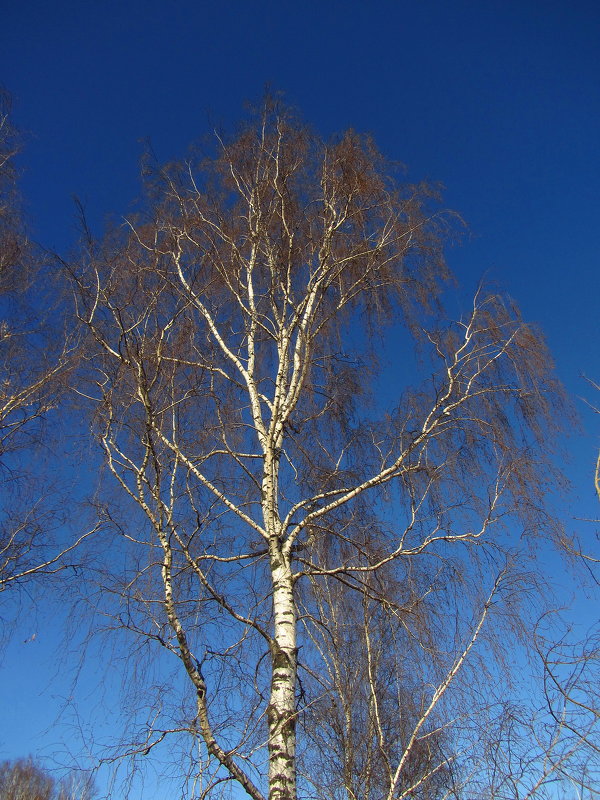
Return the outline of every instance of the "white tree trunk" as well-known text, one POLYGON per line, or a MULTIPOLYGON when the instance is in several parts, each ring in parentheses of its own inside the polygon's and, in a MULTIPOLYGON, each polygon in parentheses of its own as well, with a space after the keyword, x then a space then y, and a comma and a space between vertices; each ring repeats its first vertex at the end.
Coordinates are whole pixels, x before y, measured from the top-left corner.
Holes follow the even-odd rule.
POLYGON ((270 566, 273 591, 273 610, 274 622, 271 655, 272 674, 270 698, 267 713, 269 736, 269 800, 296 800, 296 722, 295 693, 297 666, 296 631, 296 612, 293 595, 293 578, 288 554, 282 548, 282 529, 278 505, 279 440, 281 433, 272 437, 266 448, 262 490, 263 494, 263 511, 265 528, 268 533, 270 566))
POLYGON ((272 677, 270 701, 267 711, 269 730, 269 800, 296 800, 296 774, 295 759, 296 741, 295 690, 297 666, 296 633, 296 618, 293 596, 292 574, 288 560, 283 556, 278 545, 274 545, 271 554, 271 565, 273 585, 274 635, 272 650, 272 677))

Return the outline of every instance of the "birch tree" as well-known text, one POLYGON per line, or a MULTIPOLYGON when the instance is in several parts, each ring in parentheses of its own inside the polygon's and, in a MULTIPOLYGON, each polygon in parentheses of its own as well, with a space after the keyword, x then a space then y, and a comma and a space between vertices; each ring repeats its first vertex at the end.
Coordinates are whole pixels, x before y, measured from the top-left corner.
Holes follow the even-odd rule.
POLYGON ((88 240, 84 256, 71 266, 79 318, 89 334, 82 392, 94 404, 94 432, 104 451, 108 474, 124 499, 120 509, 106 505, 118 536, 112 552, 113 582, 102 590, 111 624, 131 631, 152 675, 141 692, 148 710, 127 752, 150 755, 178 737, 189 736, 197 748, 191 767, 194 796, 206 797, 233 783, 255 800, 291 800, 296 797, 386 798, 458 796, 474 763, 478 720, 466 708, 491 714, 493 702, 474 701, 503 674, 508 635, 518 639, 535 589, 530 555, 536 541, 551 540, 558 532, 543 503, 554 472, 546 455, 549 438, 563 406, 544 341, 507 298, 481 290, 454 322, 444 313, 442 301, 450 276, 443 254, 455 224, 431 186, 403 181, 401 170, 383 159, 370 139, 351 131, 326 143, 271 100, 233 138, 216 135, 215 155, 151 171, 144 211, 98 244, 88 240), (167 685, 156 676, 162 650, 176 669, 167 685), (353 704, 342 690, 360 650, 353 704), (328 786, 319 785, 327 763, 328 786))

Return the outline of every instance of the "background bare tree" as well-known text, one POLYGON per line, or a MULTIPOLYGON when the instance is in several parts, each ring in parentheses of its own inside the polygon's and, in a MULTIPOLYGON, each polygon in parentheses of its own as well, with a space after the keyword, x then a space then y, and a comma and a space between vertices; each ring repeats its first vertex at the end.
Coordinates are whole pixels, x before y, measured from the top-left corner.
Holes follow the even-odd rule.
MULTIPOLYGON (((548 753, 546 764, 552 767, 555 778, 561 779, 566 792, 570 784, 579 798, 598 797, 600 782, 600 692, 600 634, 597 623, 586 629, 577 624, 577 620, 565 620, 561 614, 555 612, 543 616, 537 624, 534 639, 540 662, 543 667, 543 684, 544 708, 539 710, 538 719, 544 723, 537 726, 537 733, 545 736, 548 753)), ((525 727, 520 719, 521 728, 513 721, 510 727, 519 731, 519 740, 504 748, 505 765, 495 773, 502 778, 504 792, 498 792, 499 797, 512 796, 506 789, 515 773, 517 760, 523 765, 529 765, 530 761, 524 757, 522 743, 525 739, 539 749, 539 742, 530 734, 524 734, 525 727)), ((589 524, 599 520, 578 519, 578 527, 584 524, 583 533, 566 540, 566 547, 586 568, 594 583, 598 584, 597 567, 598 555, 585 532, 589 524)), ((593 479, 595 491, 600 500, 599 472, 600 455, 596 460, 593 479)), ((587 378, 591 387, 597 390, 599 385, 587 378)), ((586 401, 594 412, 599 412, 593 403, 586 401)), ((550 789, 548 797, 555 797, 550 789)))
POLYGON ((4 762, 0 763, 0 800, 92 800, 95 794, 93 782, 88 775, 73 772, 60 779, 55 778, 48 770, 30 758, 4 762))
MULTIPOLYGON (((95 432, 123 502, 109 509, 117 534, 100 594, 109 625, 133 632, 146 672, 137 672, 138 703, 128 754, 135 757, 191 736, 193 793, 201 798, 234 781, 255 800, 306 797, 372 798, 445 797, 482 785, 486 730, 506 712, 506 696, 494 703, 492 686, 510 687, 508 649, 531 638, 525 622, 539 612, 541 593, 533 557, 536 542, 559 540, 557 525, 545 508, 546 490, 556 486, 548 442, 565 409, 544 342, 507 299, 480 291, 458 321, 447 320, 440 301, 449 274, 442 256, 453 218, 437 209, 437 194, 427 185, 402 183, 368 138, 349 132, 327 144, 270 100, 231 141, 219 136, 215 157, 160 169, 149 177, 147 210, 98 245, 88 241, 86 255, 72 269, 79 317, 90 334, 81 392, 95 402, 95 432)), ((540 752, 542 778, 532 796, 556 776, 540 752)))
POLYGON ((0 498, 0 591, 17 586, 34 575, 53 573, 65 564, 60 560, 72 550, 81 535, 66 543, 63 528, 75 505, 71 502, 62 506, 58 496, 60 485, 64 488, 65 475, 54 482, 42 465, 48 452, 49 439, 44 424, 47 417, 57 406, 65 387, 72 361, 73 345, 66 333, 66 318, 57 305, 57 297, 48 271, 42 278, 38 269, 40 256, 27 237, 20 210, 14 161, 18 151, 18 138, 10 122, 10 96, 4 92, 0 96, 0 498))
MULTIPOLYGON (((418 581, 408 576, 404 586, 395 586, 393 576, 378 576, 365 582, 362 598, 334 578, 313 581, 310 600, 301 604, 301 618, 317 655, 314 666, 302 682, 302 691, 317 701, 305 703, 304 726, 309 744, 302 752, 300 770, 312 787, 312 794, 323 799, 337 797, 372 798, 385 796, 389 790, 392 766, 400 760, 422 712, 423 690, 422 680, 427 666, 419 648, 425 646, 435 653, 437 633, 433 617, 424 607, 416 589, 418 581), (417 627, 419 637, 410 636, 409 629, 417 627), (397 602, 404 594, 404 603, 397 602)), ((400 777, 399 793, 421 798, 456 796, 459 784, 453 772, 453 735, 447 736, 444 719, 436 710, 413 745, 400 777)))

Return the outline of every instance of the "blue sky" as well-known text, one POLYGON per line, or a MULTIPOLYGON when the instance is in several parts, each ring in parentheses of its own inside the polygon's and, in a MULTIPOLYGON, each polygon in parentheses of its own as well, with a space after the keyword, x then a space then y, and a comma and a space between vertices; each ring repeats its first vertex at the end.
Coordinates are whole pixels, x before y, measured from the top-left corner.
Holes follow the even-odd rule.
MULTIPOLYGON (((139 193, 139 159, 149 142, 159 161, 185 156, 188 146, 215 127, 230 127, 242 116, 244 102, 259 100, 266 84, 279 91, 325 136, 348 127, 372 133, 384 154, 407 164, 410 178, 443 182, 447 206, 460 212, 470 226, 468 238, 448 255, 467 299, 484 273, 519 301, 525 318, 538 323, 545 332, 569 392, 595 399, 580 375, 600 380, 600 268, 600 10, 596 2, 572 2, 399 0, 363 2, 224 0, 220 2, 91 0, 49 3, 32 0, 4 8, 0 38, 0 80, 14 96, 14 121, 25 133, 26 145, 20 160, 26 211, 36 239, 54 250, 67 249, 77 233, 72 196, 81 198, 93 228, 99 232, 106 218, 121 218, 139 193)), ((55 627, 47 623, 45 633, 24 645, 25 635, 12 643, 1 666, 0 705, 6 730, 0 722, 0 758, 45 751, 68 729, 52 726, 62 698, 69 695, 67 669, 56 668, 55 627)), ((575 488, 564 504, 565 518, 598 516, 591 480, 600 423, 576 398, 584 429, 565 444, 571 458, 566 468, 575 488)))

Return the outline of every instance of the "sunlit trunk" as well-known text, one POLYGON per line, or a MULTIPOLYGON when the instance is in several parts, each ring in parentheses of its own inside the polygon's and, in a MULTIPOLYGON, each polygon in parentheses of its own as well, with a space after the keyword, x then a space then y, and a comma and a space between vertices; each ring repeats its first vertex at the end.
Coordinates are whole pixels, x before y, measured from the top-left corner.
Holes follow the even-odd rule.
POLYGON ((295 613, 290 566, 279 553, 272 553, 271 562, 273 585, 274 625, 274 643, 272 649, 272 679, 270 700, 267 713, 269 729, 269 800, 294 800, 296 796, 296 777, 295 754, 296 747, 295 716, 295 689, 297 665, 295 613))
POLYGON ((282 551, 281 524, 278 507, 278 476, 279 468, 278 447, 267 448, 263 484, 263 510, 265 527, 269 534, 269 551, 273 598, 273 612, 274 622, 271 655, 272 674, 270 698, 267 710, 269 741, 269 800, 296 800, 296 766, 295 762, 296 740, 296 725, 295 692, 297 665, 296 634, 296 613, 294 604, 292 574, 289 559, 282 551))

